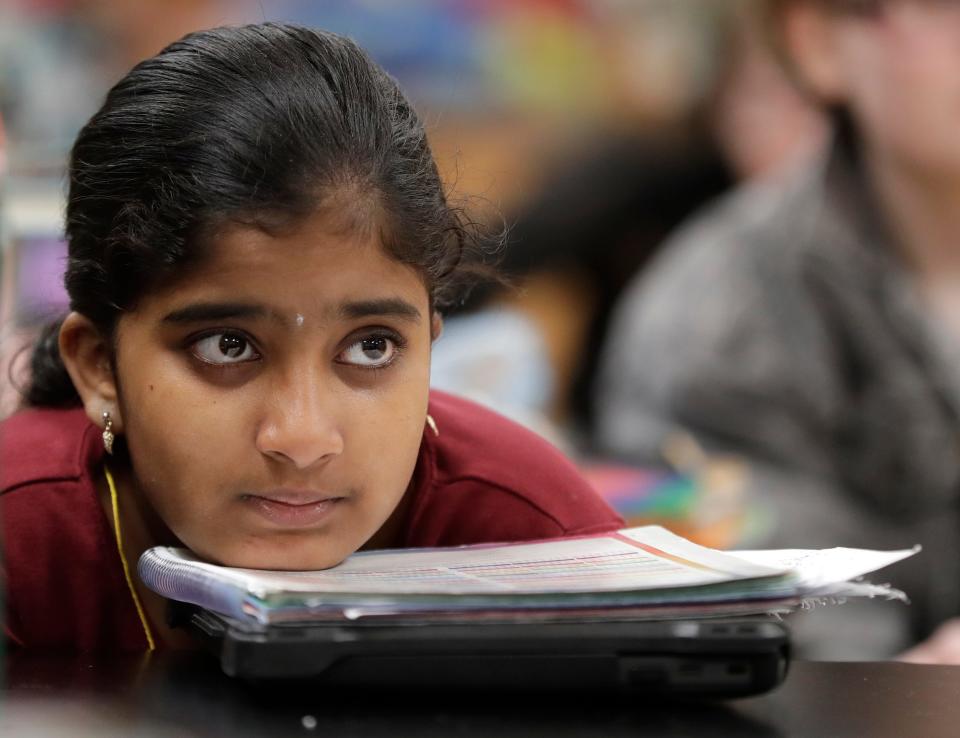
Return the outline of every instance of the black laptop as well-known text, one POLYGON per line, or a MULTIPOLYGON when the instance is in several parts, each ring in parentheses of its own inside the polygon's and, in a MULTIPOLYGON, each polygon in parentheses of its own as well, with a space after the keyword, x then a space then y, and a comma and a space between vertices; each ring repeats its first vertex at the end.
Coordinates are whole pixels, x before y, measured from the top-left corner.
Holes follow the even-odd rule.
POLYGON ((789 632, 781 622, 763 618, 666 620, 528 622, 523 620, 445 622, 409 620, 277 624, 262 627, 228 618, 198 607, 177 605, 172 622, 189 628, 216 655, 226 674, 247 680, 314 680, 325 687, 454 690, 469 688, 561 692, 565 690, 595 690, 615 693, 705 698, 741 697, 769 691, 784 680, 789 662, 789 632))

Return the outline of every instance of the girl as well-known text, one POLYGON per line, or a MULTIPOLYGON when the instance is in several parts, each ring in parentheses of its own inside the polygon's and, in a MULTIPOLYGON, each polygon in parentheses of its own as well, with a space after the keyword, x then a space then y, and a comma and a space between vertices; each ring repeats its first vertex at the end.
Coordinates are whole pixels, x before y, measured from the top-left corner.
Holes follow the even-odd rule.
POLYGON ((431 343, 440 332, 439 310, 454 296, 466 235, 462 218, 446 201, 421 122, 392 80, 347 38, 291 25, 268 24, 193 33, 136 67, 112 89, 102 108, 81 131, 72 152, 66 221, 69 255, 65 279, 73 312, 43 335, 35 350, 26 408, 0 428, 0 499, 10 640, 25 647, 137 650, 177 641, 164 622, 164 602, 135 580, 135 561, 152 544, 183 545, 218 565, 274 569, 317 569, 333 566, 360 548, 433 546, 554 537, 614 529, 623 524, 557 452, 533 435, 480 407, 428 390, 431 343))

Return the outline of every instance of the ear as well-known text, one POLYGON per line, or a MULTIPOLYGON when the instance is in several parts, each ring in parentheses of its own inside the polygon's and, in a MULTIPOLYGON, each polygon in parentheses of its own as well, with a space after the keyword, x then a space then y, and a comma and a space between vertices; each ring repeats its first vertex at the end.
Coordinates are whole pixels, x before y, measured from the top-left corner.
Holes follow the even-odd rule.
POLYGON ((443 327, 443 322, 439 313, 435 311, 431 313, 431 341, 436 341, 442 333, 443 327))
POLYGON ((116 380, 111 359, 112 350, 108 340, 88 318, 76 312, 72 312, 64 319, 59 336, 59 349, 62 360, 81 399, 88 417, 98 427, 103 427, 103 412, 110 412, 114 433, 122 432, 123 422, 119 405, 116 380))
POLYGON ((784 47, 800 84, 822 104, 843 103, 847 94, 842 43, 842 36, 846 19, 831 11, 829 4, 810 0, 796 0, 785 4, 778 21, 784 47))

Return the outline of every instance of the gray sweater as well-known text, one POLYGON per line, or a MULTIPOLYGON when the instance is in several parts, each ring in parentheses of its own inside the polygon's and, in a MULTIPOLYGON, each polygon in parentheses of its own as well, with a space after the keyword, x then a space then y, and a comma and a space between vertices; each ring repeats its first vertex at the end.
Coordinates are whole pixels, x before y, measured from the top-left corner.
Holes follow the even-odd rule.
MULTIPOLYGON (((947 333, 924 306, 891 244, 854 156, 838 146, 828 157, 785 181, 750 186, 733 193, 680 232, 630 288, 617 311, 603 363, 597 406, 601 446, 616 456, 646 463, 659 461, 664 440, 678 429, 692 433, 707 450, 738 453, 751 462, 754 495, 777 510, 777 525, 765 544, 781 547, 858 546, 884 548, 924 544, 924 553, 880 576, 907 591, 913 606, 888 611, 911 617, 914 635, 923 635, 943 619, 960 613, 960 339, 947 333)), ((875 640, 880 651, 899 646, 894 624, 886 637, 875 640)))

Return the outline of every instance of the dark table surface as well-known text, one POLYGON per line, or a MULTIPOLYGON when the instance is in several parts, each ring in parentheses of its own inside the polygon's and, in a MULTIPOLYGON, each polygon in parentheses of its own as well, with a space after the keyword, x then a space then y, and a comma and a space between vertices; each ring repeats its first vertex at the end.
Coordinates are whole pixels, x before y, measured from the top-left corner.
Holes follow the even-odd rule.
POLYGON ((210 736, 353 735, 480 736, 486 737, 595 735, 612 736, 921 736, 929 738, 960 736, 960 667, 923 666, 886 662, 858 663, 794 662, 785 684, 766 696, 724 702, 692 703, 616 699, 608 695, 587 693, 526 695, 473 692, 456 694, 325 691, 305 684, 253 685, 224 677, 212 658, 199 653, 110 660, 11 654, 0 709, 0 736, 210 736))

